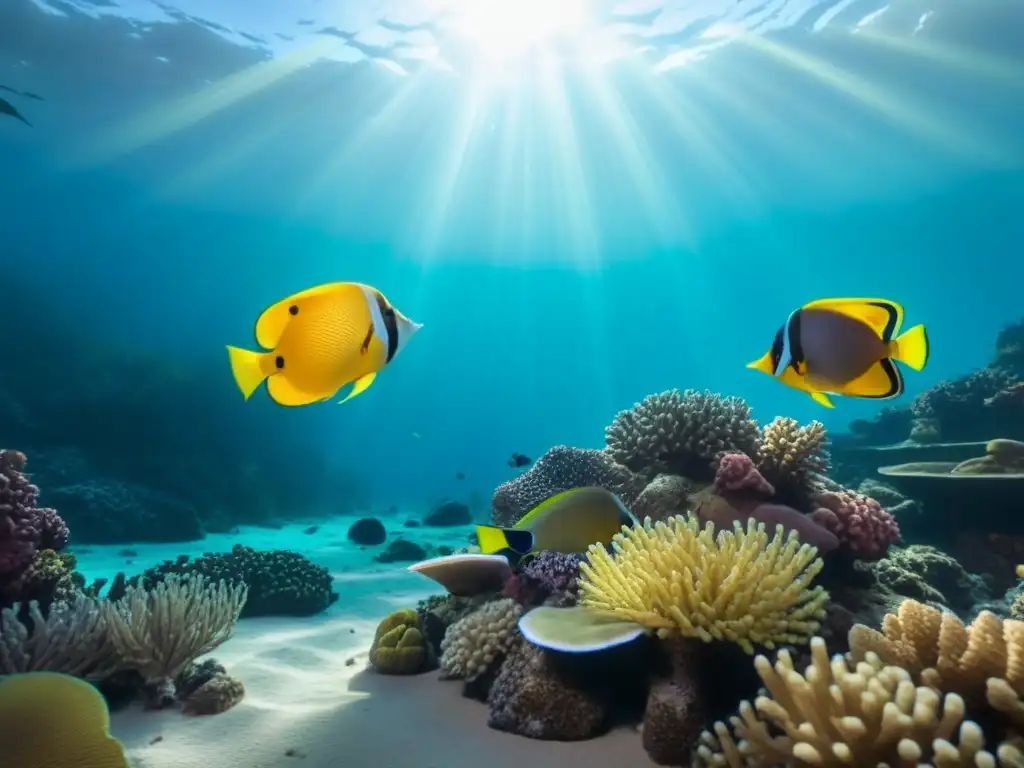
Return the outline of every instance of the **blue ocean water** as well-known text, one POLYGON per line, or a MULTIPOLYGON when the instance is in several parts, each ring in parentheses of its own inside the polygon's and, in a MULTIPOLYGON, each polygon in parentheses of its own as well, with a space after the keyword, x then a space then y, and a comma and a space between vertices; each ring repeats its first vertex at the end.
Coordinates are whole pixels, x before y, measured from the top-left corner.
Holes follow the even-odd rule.
POLYGON ((3 120, 0 237, 4 274, 39 288, 37 318, 62 318, 75 346, 108 344, 158 355, 208 375, 220 411, 239 431, 223 449, 273 442, 282 428, 368 480, 381 503, 459 492, 455 472, 483 494, 507 476, 503 460, 512 449, 537 455, 552 444, 598 445, 610 416, 650 392, 674 386, 742 395, 762 418, 780 412, 837 426, 876 410, 876 404, 847 401, 831 413, 743 367, 763 352, 790 309, 825 295, 879 294, 905 303, 909 320, 928 324, 935 349, 927 371, 908 377, 908 394, 986 362, 994 332, 1019 312, 1022 178, 1021 9, 1014 3, 747 3, 722 8, 652 3, 593 3, 580 27, 494 62, 475 39, 444 31, 425 4, 371 11, 311 3, 308 12, 224 1, 196 7, 13 0, 4 4, 0 71, 5 85, 45 95, 46 102, 17 102, 34 126, 3 120), (250 344, 254 319, 265 306, 304 287, 337 279, 374 283, 425 329, 367 395, 350 404, 280 412, 263 398, 244 404, 231 390, 223 344, 250 344))

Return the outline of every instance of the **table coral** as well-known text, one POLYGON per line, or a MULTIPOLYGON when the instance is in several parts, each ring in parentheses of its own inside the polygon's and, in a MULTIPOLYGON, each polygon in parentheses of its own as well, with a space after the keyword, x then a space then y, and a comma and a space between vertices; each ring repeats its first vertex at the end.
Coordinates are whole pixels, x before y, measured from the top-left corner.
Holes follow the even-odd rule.
POLYGON ((618 413, 605 431, 606 449, 615 461, 651 479, 660 473, 675 474, 697 479, 711 478, 718 457, 725 452, 738 451, 750 454, 756 453, 760 435, 748 404, 739 397, 726 397, 707 391, 673 389, 647 396, 631 408, 618 413))
POLYGON ((832 531, 856 557, 867 560, 878 559, 885 556, 890 544, 898 543, 901 539, 900 529, 894 517, 883 509, 876 500, 853 491, 824 492, 815 496, 814 501, 818 507, 812 515, 815 521, 832 531))
POLYGON ((617 494, 628 508, 644 488, 647 481, 615 462, 611 455, 603 451, 556 445, 539 458, 529 470, 498 486, 492 497, 491 522, 499 526, 512 526, 536 506, 557 493, 584 486, 598 486, 617 494))
POLYGON ((750 520, 745 528, 736 522, 732 530, 715 531, 711 523, 702 527, 694 516, 677 516, 666 523, 637 525, 615 536, 611 553, 600 544, 589 547, 587 563, 581 564, 581 604, 637 623, 664 638, 679 636, 726 640, 737 643, 749 654, 756 643, 773 649, 777 643, 805 643, 819 627, 828 595, 822 588, 809 586, 823 565, 814 548, 800 543, 795 532, 785 536, 780 525, 770 540, 763 525, 750 520))

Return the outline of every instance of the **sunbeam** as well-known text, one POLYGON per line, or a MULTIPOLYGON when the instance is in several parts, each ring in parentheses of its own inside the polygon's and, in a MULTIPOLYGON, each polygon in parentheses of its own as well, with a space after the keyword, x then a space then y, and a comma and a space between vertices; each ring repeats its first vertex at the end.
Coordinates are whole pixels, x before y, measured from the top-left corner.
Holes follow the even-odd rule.
POLYGON ((993 167, 1004 167, 1009 161, 1007 154, 973 130, 949 126, 951 117, 930 115, 924 108, 913 105, 905 94, 888 93, 885 89, 822 59, 759 36, 737 30, 735 40, 833 88, 867 108, 880 118, 945 152, 993 167))
POLYGON ((148 111, 108 134, 71 163, 100 164, 131 153, 181 131, 188 129, 218 113, 229 108, 278 82, 299 70, 329 56, 338 49, 340 43, 329 38, 323 38, 289 54, 267 60, 218 81, 199 91, 148 111))

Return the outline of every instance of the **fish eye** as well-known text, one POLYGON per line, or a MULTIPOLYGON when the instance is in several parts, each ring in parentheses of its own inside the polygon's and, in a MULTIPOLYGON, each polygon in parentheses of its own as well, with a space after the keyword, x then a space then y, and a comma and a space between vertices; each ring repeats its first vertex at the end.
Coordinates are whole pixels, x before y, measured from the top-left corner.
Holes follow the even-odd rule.
POLYGON ((293 316, 297 315, 299 312, 299 307, 296 305, 291 305, 289 308, 289 313, 293 316))

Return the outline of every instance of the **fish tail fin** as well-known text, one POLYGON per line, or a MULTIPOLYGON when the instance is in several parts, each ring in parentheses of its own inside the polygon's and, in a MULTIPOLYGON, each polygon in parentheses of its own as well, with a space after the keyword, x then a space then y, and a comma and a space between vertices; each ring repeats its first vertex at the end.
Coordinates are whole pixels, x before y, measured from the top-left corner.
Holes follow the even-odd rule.
POLYGON ((515 528, 505 528, 477 525, 476 530, 479 546, 482 554, 493 554, 504 551, 511 551, 521 555, 525 555, 532 551, 534 542, 532 532, 515 528))
POLYGON ((267 373, 264 372, 262 362, 266 353, 255 352, 231 346, 227 346, 231 368, 236 383, 246 401, 267 377, 267 373))
POLYGON ((479 546, 482 554, 493 554, 502 550, 510 548, 505 533, 504 529, 498 527, 478 525, 476 531, 479 546))
POLYGON ((927 363, 929 355, 929 342, 925 327, 919 324, 903 333, 889 344, 889 357, 906 365, 915 370, 919 371, 923 369, 927 363))

